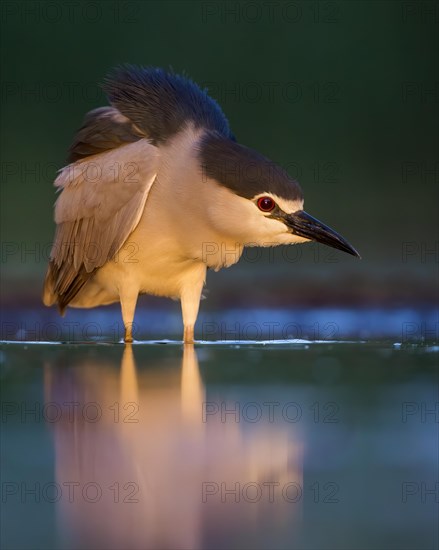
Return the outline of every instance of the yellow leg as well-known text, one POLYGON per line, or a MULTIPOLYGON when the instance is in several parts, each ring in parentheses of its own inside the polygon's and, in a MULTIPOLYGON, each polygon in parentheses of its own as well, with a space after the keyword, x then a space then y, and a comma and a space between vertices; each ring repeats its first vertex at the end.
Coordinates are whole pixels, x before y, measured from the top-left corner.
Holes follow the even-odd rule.
POLYGON ((193 344, 194 342, 194 325, 188 325, 184 326, 184 332, 183 339, 185 344, 193 344))
POLYGON ((124 342, 127 343, 131 343, 133 342, 132 331, 132 324, 125 326, 125 331, 124 342))
POLYGON ((204 264, 200 264, 197 274, 188 286, 183 289, 181 296, 182 315, 183 319, 184 331, 183 337, 184 343, 193 344, 194 342, 194 328, 198 313, 200 300, 206 272, 206 268, 204 264))
POLYGON ((125 333, 124 339, 125 343, 132 343, 133 341, 132 331, 134 316, 138 294, 138 290, 134 290, 130 287, 131 288, 127 288, 121 289, 120 294, 120 298, 123 322, 124 323, 125 333))

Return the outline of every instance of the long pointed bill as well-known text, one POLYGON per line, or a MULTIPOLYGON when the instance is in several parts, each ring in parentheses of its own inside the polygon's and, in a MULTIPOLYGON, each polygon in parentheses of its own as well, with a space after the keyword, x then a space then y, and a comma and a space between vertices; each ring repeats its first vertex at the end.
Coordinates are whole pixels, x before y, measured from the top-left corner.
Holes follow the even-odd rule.
POLYGON ((333 230, 308 214, 304 211, 298 211, 282 218, 294 234, 316 242, 318 242, 361 258, 359 254, 343 237, 333 230))

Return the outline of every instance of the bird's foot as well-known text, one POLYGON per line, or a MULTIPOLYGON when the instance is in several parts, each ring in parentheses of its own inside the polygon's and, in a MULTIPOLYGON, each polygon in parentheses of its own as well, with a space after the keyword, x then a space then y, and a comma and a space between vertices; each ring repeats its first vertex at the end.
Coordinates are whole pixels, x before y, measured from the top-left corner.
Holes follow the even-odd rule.
POLYGON ((131 330, 126 329, 125 332, 124 343, 127 344, 132 343, 133 341, 132 333, 131 330))
POLYGON ((194 327, 193 325, 189 325, 184 327, 184 334, 183 339, 185 344, 193 344, 194 342, 194 327))

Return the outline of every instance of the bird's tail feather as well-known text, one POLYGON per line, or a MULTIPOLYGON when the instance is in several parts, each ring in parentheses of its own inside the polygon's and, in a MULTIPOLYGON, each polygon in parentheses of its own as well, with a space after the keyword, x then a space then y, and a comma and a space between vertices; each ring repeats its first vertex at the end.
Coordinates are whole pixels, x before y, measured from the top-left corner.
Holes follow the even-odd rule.
POLYGON ((57 302, 60 315, 64 317, 66 305, 61 304, 62 300, 61 297, 56 294, 55 289, 55 284, 53 271, 52 266, 52 262, 50 262, 46 274, 43 289, 42 300, 44 305, 48 307, 52 306, 57 302))

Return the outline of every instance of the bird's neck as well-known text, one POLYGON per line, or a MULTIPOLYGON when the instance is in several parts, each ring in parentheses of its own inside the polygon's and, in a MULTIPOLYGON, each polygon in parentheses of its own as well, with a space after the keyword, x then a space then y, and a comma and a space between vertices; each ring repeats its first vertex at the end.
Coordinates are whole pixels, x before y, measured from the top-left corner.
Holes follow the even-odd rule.
POLYGON ((200 169, 196 149, 201 133, 189 127, 161 148, 161 160, 158 176, 148 199, 149 216, 145 218, 152 222, 151 216, 155 218, 153 222, 156 228, 161 227, 164 240, 167 235, 172 235, 172 244, 168 238, 166 245, 175 247, 174 253, 185 259, 191 259, 203 262, 206 266, 215 270, 235 264, 241 257, 244 245, 229 235, 225 235, 214 228, 208 217, 209 200, 212 200, 209 187, 200 175, 200 169))

